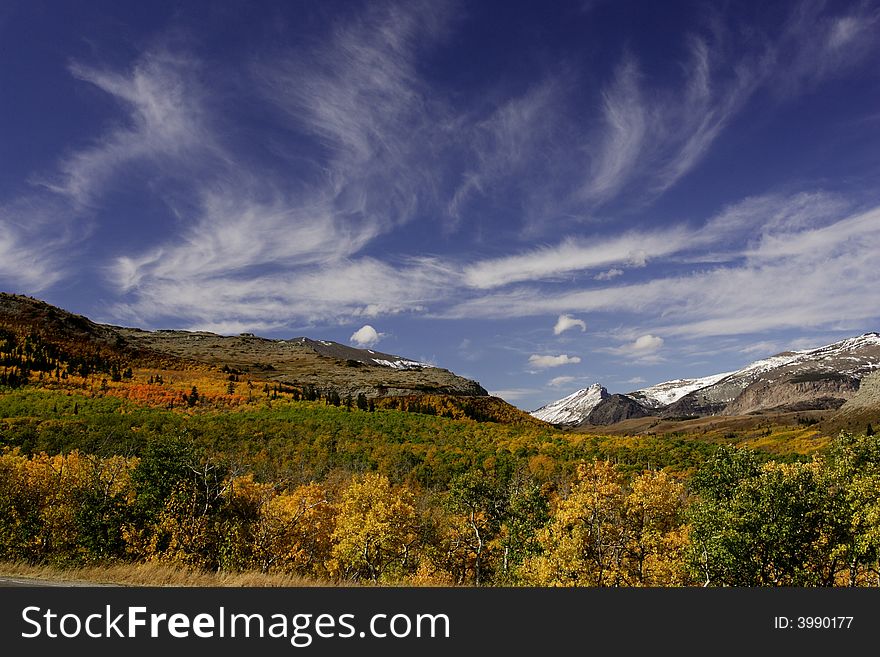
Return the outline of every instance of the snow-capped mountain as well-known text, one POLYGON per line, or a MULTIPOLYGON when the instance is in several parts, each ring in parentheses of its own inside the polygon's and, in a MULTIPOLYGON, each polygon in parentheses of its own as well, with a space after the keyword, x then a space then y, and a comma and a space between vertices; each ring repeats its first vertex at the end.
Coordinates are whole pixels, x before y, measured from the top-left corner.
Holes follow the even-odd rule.
POLYGON ((747 413, 768 408, 768 404, 783 406, 785 397, 792 401, 808 402, 810 397, 817 398, 831 396, 845 401, 858 386, 858 379, 880 367, 880 333, 868 333, 816 348, 785 352, 752 363, 715 383, 690 393, 668 407, 667 412, 683 415, 705 415, 721 413, 729 406, 728 412, 747 413), (847 377, 854 380, 849 392, 816 385, 819 380, 829 380, 847 377), (793 384, 802 384, 798 392, 781 393, 782 388, 789 387, 793 384), (809 380, 813 382, 809 390, 802 389, 809 380))
POLYGON ((608 397, 607 389, 597 383, 589 387, 579 390, 564 398, 533 411, 529 414, 539 419, 554 424, 576 425, 586 419, 594 408, 604 399, 608 397))
POLYGON ((659 408, 667 406, 690 393, 714 384, 723 379, 735 373, 733 372, 727 372, 694 379, 677 379, 657 384, 626 394, 646 408, 659 408))
POLYGON ((368 365, 373 365, 401 370, 433 368, 434 365, 405 358, 400 356, 378 352, 368 349, 359 349, 331 341, 321 340, 313 340, 303 337, 287 341, 295 344, 308 346, 319 354, 336 358, 352 360, 368 365))
MULTIPOLYGON (((676 416, 711 415, 720 413, 741 414, 792 407, 804 410, 811 408, 836 408, 855 395, 861 378, 880 368, 880 333, 872 332, 816 348, 784 352, 753 362, 739 370, 697 378, 666 381, 620 396, 633 400, 649 413, 676 416)), ((532 412, 534 417, 556 424, 576 425, 585 422, 592 412, 613 397, 597 382, 589 388, 581 390, 532 412)), ((606 415, 597 411, 593 418, 606 415)))

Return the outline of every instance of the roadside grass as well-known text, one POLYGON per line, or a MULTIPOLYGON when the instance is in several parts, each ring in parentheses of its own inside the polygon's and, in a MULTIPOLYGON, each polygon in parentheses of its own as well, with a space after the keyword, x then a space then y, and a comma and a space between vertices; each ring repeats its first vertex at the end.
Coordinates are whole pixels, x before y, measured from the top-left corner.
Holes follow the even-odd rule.
POLYGON ((171 587, 308 587, 335 586, 334 582, 320 580, 294 575, 253 572, 232 573, 228 572, 216 573, 165 564, 154 563, 94 565, 71 568, 62 568, 49 565, 31 565, 19 562, 0 562, 0 577, 12 577, 51 581, 67 581, 81 583, 106 584, 126 586, 171 587))

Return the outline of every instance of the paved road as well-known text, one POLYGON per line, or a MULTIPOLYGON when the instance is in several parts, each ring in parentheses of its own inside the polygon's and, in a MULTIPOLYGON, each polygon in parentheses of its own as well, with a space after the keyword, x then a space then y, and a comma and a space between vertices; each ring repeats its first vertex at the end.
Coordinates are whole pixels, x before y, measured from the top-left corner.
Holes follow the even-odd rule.
POLYGON ((43 586, 56 587, 77 587, 100 586, 114 586, 109 584, 103 584, 75 581, 51 580, 47 580, 23 577, 0 577, 0 587, 39 587, 43 586))

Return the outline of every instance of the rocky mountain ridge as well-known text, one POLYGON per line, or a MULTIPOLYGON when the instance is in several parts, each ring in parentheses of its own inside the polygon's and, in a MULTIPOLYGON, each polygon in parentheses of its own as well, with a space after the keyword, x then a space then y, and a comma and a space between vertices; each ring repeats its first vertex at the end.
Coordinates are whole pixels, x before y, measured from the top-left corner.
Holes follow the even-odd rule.
POLYGON ((301 337, 285 340, 262 338, 249 333, 227 336, 201 331, 163 330, 150 331, 96 323, 85 317, 71 313, 36 299, 20 295, 0 293, 0 327, 26 334, 30 332, 39 334, 51 344, 66 345, 80 353, 101 351, 122 361, 149 366, 160 364, 182 367, 205 366, 247 373, 264 380, 297 387, 314 386, 321 390, 333 389, 343 396, 363 393, 370 397, 405 396, 431 394, 462 396, 487 396, 488 392, 477 382, 458 376, 446 369, 403 357, 328 341, 301 337))
POLYGON ((557 401, 531 412, 532 416, 549 423, 560 425, 576 425, 581 423, 589 416, 593 409, 609 396, 607 390, 597 383, 589 387, 579 390, 557 401))
POLYGON ((812 349, 784 352, 754 362, 739 370, 693 379, 680 379, 664 382, 623 395, 609 395, 599 383, 531 412, 535 416, 555 424, 574 426, 612 424, 630 418, 654 415, 666 418, 685 418, 715 415, 746 415, 758 413, 841 408, 858 396, 862 379, 880 369, 880 334, 872 332, 812 349), (601 396, 584 394, 588 390, 600 389, 605 393, 601 396))

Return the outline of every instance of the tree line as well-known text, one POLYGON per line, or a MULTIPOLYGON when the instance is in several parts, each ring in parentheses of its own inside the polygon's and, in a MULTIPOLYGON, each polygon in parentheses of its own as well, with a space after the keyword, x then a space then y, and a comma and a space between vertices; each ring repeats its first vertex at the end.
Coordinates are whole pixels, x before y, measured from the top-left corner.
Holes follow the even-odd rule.
POLYGON ((358 581, 403 584, 579 586, 877 586, 880 579, 880 443, 875 436, 841 435, 825 455, 801 462, 762 461, 753 451, 721 446, 691 477, 676 477, 663 470, 627 471, 605 459, 582 461, 569 478, 550 484, 514 462, 486 462, 459 472, 444 487, 426 488, 415 482, 397 482, 378 471, 334 471, 320 481, 263 480, 236 460, 205 450, 184 433, 176 438, 152 438, 138 456, 96 456, 73 451, 63 455, 29 454, 7 447, 0 456, 0 559, 66 565, 113 561, 159 561, 208 570, 286 572, 334 582, 358 581))

